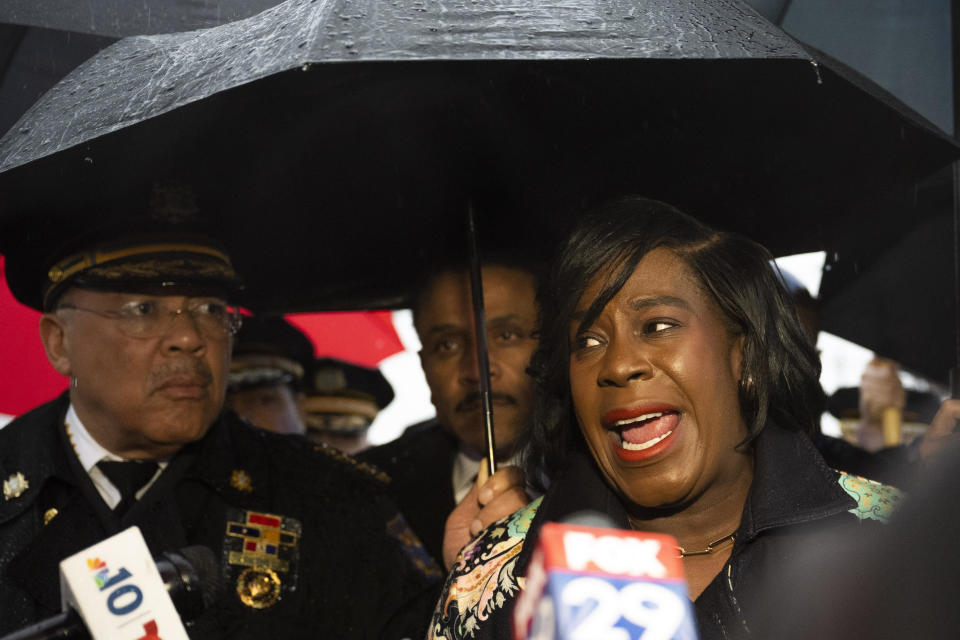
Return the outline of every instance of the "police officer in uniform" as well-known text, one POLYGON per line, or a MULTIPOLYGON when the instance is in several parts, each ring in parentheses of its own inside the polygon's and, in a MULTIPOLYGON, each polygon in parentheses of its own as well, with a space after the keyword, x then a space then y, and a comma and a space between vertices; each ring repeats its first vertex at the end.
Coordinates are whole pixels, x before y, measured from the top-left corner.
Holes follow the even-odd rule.
POLYGON ((304 404, 306 415, 307 437, 316 443, 324 443, 350 454, 358 454, 369 446, 367 432, 378 413, 394 399, 393 388, 379 369, 366 367, 333 358, 319 358, 313 364, 305 391, 306 395, 304 404))
POLYGON ((385 494, 377 473, 343 454, 254 428, 223 408, 232 337, 240 319, 227 304, 240 282, 226 253, 206 239, 183 235, 126 235, 114 230, 65 247, 47 260, 36 249, 7 252, 7 280, 17 299, 43 312, 40 334, 51 364, 71 380, 67 393, 10 422, 0 433, 0 612, 0 636, 60 611, 59 561, 130 526, 137 525, 154 555, 192 545, 208 546, 220 561, 222 585, 213 602, 187 630, 193 638, 392 638, 421 636, 434 595, 436 569, 385 494), (277 544, 257 545, 265 537, 277 544))
POLYGON ((234 343, 228 386, 226 403, 229 408, 258 427, 278 433, 304 435, 306 431, 303 384, 306 371, 313 362, 314 346, 305 334, 281 317, 246 317, 234 343))

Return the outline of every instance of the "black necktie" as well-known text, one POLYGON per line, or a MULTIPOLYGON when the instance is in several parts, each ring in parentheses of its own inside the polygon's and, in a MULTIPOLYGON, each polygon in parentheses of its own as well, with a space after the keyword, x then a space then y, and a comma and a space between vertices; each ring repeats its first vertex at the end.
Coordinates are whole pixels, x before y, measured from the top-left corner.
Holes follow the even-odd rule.
POLYGON ((119 517, 123 516, 136 501, 135 495, 154 475, 159 465, 153 461, 101 461, 96 465, 121 493, 121 500, 114 509, 114 513, 119 517))

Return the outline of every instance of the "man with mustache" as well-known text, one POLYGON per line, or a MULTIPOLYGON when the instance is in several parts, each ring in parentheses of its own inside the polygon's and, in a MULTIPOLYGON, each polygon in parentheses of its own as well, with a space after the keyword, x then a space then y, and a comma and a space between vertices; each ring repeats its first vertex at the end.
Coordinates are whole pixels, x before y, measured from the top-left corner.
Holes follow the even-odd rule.
POLYGON ((346 638, 401 638, 423 633, 438 572, 385 493, 376 472, 334 450, 315 447, 306 440, 259 430, 223 408, 232 340, 242 318, 228 303, 241 284, 228 256, 207 238, 178 234, 101 237, 67 246, 49 260, 41 249, 7 255, 7 279, 19 300, 43 311, 39 332, 51 364, 70 380, 69 392, 10 423, 0 433, 0 476, 5 492, 0 508, 0 636, 60 611, 58 561, 129 527, 138 526, 153 555, 198 544, 212 549, 224 584, 188 633, 195 638, 331 637, 346 638))
MULTIPOLYGON (((391 477, 390 487, 406 517, 433 557, 448 567, 459 550, 480 528, 479 521, 491 522, 498 507, 503 506, 501 516, 526 503, 517 469, 506 466, 484 487, 485 476, 476 482, 486 448, 479 392, 479 375, 469 274, 464 267, 446 265, 435 271, 420 287, 414 303, 414 321, 422 346, 420 357, 437 415, 436 419, 410 427, 399 439, 363 453, 360 457, 376 465, 391 477), (444 540, 445 523, 457 504, 462 535, 450 530, 457 526, 452 517, 444 540)), ((482 272, 497 458, 500 465, 510 465, 517 436, 531 414, 533 380, 525 373, 536 344, 534 333, 537 320, 535 266, 514 256, 497 256, 486 260, 482 272)))

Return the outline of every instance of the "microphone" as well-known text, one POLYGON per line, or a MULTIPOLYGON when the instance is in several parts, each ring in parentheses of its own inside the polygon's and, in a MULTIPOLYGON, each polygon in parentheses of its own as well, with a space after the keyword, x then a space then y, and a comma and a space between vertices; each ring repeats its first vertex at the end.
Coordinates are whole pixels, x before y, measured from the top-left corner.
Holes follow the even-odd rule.
MULTIPOLYGON (((161 554, 155 559, 155 566, 167 592, 183 622, 189 625, 209 606, 217 599, 220 588, 220 568, 215 555, 211 549, 203 546, 189 546, 176 551, 168 551, 161 554)), ((61 613, 50 617, 35 624, 3 637, 0 640, 87 640, 91 638, 91 633, 77 609, 71 606, 61 613)), ((151 635, 141 626, 136 637, 151 635)))
POLYGON ((696 626, 675 538, 668 535, 620 530, 604 515, 593 512, 579 512, 563 523, 547 523, 543 525, 528 567, 525 589, 518 595, 513 614, 513 630, 515 640, 697 640, 696 626))
POLYGON ((161 554, 156 560, 157 569, 169 595, 183 621, 189 626, 218 598, 221 587, 220 565, 215 554, 210 548, 200 545, 184 547, 178 551, 168 551, 161 554))

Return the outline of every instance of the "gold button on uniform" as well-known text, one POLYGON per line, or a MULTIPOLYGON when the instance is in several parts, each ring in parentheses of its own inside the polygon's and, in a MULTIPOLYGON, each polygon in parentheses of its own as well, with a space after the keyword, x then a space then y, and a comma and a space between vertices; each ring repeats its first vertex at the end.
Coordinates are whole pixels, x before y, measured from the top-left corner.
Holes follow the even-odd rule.
POLYGON ((17 472, 11 475, 3 482, 3 489, 4 499, 7 500, 18 498, 30 487, 29 483, 25 477, 21 472, 17 472))
POLYGON ((257 568, 250 567, 243 571, 240 575, 237 582, 237 592, 242 602, 249 607, 259 609, 270 607, 278 600, 281 592, 281 583, 278 574, 271 569, 257 568))

